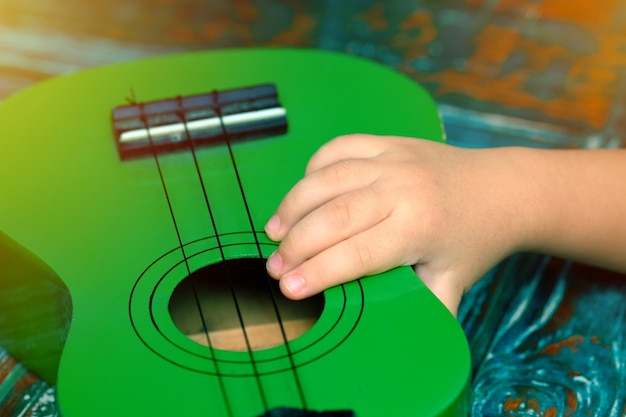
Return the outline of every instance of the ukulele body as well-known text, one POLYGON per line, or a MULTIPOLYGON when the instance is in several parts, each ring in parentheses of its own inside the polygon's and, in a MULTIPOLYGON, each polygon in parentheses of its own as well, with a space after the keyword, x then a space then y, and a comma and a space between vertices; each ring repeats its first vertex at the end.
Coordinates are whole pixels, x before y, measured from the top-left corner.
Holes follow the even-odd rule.
MULTIPOLYGON (((192 340, 180 331, 169 312, 172 294, 189 273, 227 259, 268 257, 276 246, 260 232, 282 197, 301 177, 308 158, 326 141, 338 135, 361 132, 442 140, 442 126, 435 105, 425 92, 409 79, 379 65, 342 55, 317 51, 266 49, 207 52, 162 57, 90 70, 51 80, 19 93, 0 104, 0 130, 5 145, 0 157, 0 229, 4 234, 0 258, 19 260, 1 268, 2 274, 31 282, 33 288, 56 275, 68 289, 72 308, 62 296, 19 308, 57 313, 69 328, 58 369, 43 369, 50 380, 58 380, 58 401, 63 417, 208 415, 218 417, 256 417, 278 406, 313 410, 352 410, 357 417, 402 416, 455 416, 466 415, 470 366, 468 346, 458 324, 407 266, 326 290, 323 310, 310 330, 285 344, 250 352, 213 348, 192 340), (288 133, 278 136, 232 143, 240 185, 227 146, 218 143, 196 150, 204 187, 200 183, 191 153, 182 151, 153 157, 120 161, 111 124, 111 110, 131 97, 141 102, 263 84, 276 83, 280 102, 287 111, 288 133), (203 192, 211 203, 216 226, 207 214, 203 192), (44 278, 22 273, 35 268, 45 270, 44 278), (161 177, 167 185, 167 199, 161 177)), ((19 352, 20 340, 14 335, 9 342, 19 352)))

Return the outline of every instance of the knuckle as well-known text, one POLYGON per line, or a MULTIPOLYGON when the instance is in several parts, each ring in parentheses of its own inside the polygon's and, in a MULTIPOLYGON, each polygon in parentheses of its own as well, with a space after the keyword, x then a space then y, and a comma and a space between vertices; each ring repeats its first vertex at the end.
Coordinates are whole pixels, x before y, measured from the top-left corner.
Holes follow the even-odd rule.
POLYGON ((318 292, 339 284, 343 282, 343 276, 338 274, 338 268, 334 267, 332 262, 321 262, 314 265, 312 264, 308 266, 311 267, 310 276, 315 278, 311 280, 311 284, 318 292))
POLYGON ((339 136, 327 142, 320 147, 313 155, 309 160, 306 167, 306 173, 309 173, 318 169, 320 166, 321 161, 324 161, 328 159, 328 156, 334 154, 336 148, 344 146, 344 143, 348 142, 351 139, 347 136, 339 136))
POLYGON ((355 160, 342 160, 330 166, 322 172, 324 182, 331 185, 339 183, 353 176, 358 175, 359 169, 358 165, 355 160))
POLYGON ((331 219, 332 227, 342 230, 349 228, 355 219, 355 212, 354 205, 352 201, 348 199, 339 199, 334 202, 329 208, 329 219, 331 219))
POLYGON ((360 271, 368 272, 371 270, 374 259, 373 253, 371 248, 369 245, 360 243, 355 243, 353 247, 354 256, 360 271))

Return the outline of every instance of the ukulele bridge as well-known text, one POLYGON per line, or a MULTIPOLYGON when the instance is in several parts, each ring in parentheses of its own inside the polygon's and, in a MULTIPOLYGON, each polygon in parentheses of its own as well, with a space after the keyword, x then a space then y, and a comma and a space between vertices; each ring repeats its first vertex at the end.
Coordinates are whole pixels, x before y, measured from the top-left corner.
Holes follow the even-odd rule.
POLYGON ((212 93, 174 98, 143 103, 136 103, 117 107, 112 110, 112 121, 118 152, 122 160, 159 154, 226 141, 274 136, 286 133, 287 129, 286 111, 279 102, 276 86, 272 84, 266 84, 251 87, 213 92, 212 93))

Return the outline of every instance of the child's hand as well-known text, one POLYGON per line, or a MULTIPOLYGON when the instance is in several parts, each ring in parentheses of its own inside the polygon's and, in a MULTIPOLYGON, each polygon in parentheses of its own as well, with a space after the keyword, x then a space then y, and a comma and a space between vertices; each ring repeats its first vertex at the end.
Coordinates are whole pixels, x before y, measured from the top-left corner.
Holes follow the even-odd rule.
POLYGON ((379 137, 364 135, 352 135, 335 139, 324 146, 313 156, 307 167, 305 177, 287 194, 266 226, 266 232, 271 239, 281 242, 279 248, 268 260, 267 267, 270 275, 279 280, 282 292, 291 299, 305 298, 332 286, 402 265, 414 265, 415 271, 448 308, 455 314, 463 292, 502 258, 522 246, 526 220, 517 209, 524 204, 512 201, 524 190, 515 190, 515 172, 502 156, 492 157, 490 152, 463 149, 423 140, 394 137, 379 137))

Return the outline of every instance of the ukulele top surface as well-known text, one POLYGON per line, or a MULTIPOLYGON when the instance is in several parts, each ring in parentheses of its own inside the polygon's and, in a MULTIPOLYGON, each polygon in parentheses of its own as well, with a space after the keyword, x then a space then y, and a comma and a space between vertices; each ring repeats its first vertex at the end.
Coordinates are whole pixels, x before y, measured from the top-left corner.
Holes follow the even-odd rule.
POLYGON ((173 290, 188 275, 186 265, 193 271, 222 260, 219 245, 227 258, 259 257, 254 231, 264 258, 276 248, 260 231, 284 195, 302 175, 307 161, 317 148, 335 136, 359 132, 443 140, 441 123, 434 102, 411 80, 380 65, 336 53, 286 49, 241 50, 173 55, 93 69, 54 79, 19 93, 0 104, 0 129, 6 145, 0 156, 1 196, 0 229, 55 271, 70 291, 73 315, 58 374, 59 405, 65 417, 124 415, 215 415, 253 417, 275 406, 303 407, 293 379, 299 379, 308 409, 353 410, 360 417, 387 415, 410 416, 463 415, 465 408, 470 368, 469 349, 459 325, 407 266, 326 290, 324 310, 312 329, 289 343, 291 355, 284 345, 249 353, 212 349, 190 340, 176 328, 167 310, 173 290), (233 143, 233 151, 250 212, 248 218, 226 146, 210 146, 197 151, 206 192, 218 224, 217 233, 209 218, 189 151, 158 156, 188 262, 184 261, 154 157, 120 162, 111 128, 111 108, 126 104, 129 97, 141 102, 275 82, 288 120, 288 132, 281 136, 233 143))

